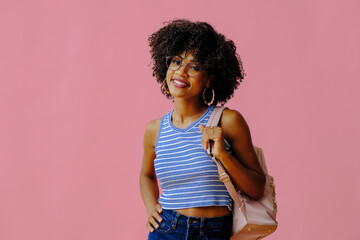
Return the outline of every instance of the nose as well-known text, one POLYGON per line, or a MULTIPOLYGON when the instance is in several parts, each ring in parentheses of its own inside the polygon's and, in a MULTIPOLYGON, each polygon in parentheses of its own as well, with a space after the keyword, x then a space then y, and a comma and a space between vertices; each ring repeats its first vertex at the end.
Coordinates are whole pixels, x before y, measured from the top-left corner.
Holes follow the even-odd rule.
POLYGON ((188 74, 186 69, 187 67, 187 62, 186 64, 183 62, 182 61, 180 68, 175 71, 178 71, 179 73, 179 75, 183 75, 185 72, 187 76, 188 74))

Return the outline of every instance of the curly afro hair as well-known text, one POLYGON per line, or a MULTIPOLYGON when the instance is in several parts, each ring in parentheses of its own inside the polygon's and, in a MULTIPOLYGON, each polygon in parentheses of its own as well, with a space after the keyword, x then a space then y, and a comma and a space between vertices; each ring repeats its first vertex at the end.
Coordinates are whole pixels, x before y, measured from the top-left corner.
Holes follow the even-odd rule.
MULTIPOLYGON (((155 76, 158 83, 162 84, 166 76, 167 70, 165 60, 167 56, 172 56, 179 55, 184 52, 193 52, 194 56, 201 65, 206 71, 209 76, 213 75, 213 80, 210 85, 214 89, 215 97, 213 104, 225 104, 233 95, 234 91, 239 85, 245 75, 240 57, 236 52, 236 47, 233 41, 225 38, 225 36, 216 32, 212 26, 205 22, 193 22, 186 19, 176 19, 165 23, 166 25, 148 37, 150 49, 150 53, 154 64, 152 68, 153 70, 153 76, 155 76)), ((162 90, 162 93, 169 98, 172 96, 162 90)))

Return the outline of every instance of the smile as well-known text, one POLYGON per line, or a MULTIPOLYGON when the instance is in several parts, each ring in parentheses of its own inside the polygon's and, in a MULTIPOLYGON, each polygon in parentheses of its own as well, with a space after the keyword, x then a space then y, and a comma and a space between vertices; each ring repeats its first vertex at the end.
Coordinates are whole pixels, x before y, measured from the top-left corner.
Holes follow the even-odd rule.
POLYGON ((188 84, 181 80, 177 79, 172 79, 173 84, 174 86, 179 88, 183 88, 188 86, 188 84))

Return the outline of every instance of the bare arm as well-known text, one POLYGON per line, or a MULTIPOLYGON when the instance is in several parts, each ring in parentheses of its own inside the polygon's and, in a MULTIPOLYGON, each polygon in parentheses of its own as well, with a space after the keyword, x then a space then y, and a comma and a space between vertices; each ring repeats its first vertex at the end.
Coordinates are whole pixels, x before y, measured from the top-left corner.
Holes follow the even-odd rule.
POLYGON ((146 128, 143 141, 143 146, 144 150, 143 157, 142 168, 140 174, 140 180, 139 178, 141 195, 148 213, 148 220, 146 224, 150 231, 154 231, 153 227, 158 228, 158 224, 155 220, 156 218, 158 222, 161 222, 162 220, 159 214, 162 210, 160 204, 158 203, 159 193, 159 189, 156 176, 154 167, 155 151, 155 146, 158 133, 160 125, 161 119, 157 119, 149 122, 146 128))
POLYGON ((229 175, 234 185, 247 195, 254 199, 258 199, 262 197, 264 191, 265 177, 257 158, 252 142, 249 128, 245 120, 239 112, 233 110, 225 109, 220 122, 220 126, 212 129, 203 127, 201 127, 203 132, 203 146, 207 149, 209 140, 213 140, 214 141, 212 149, 213 154, 221 161, 229 175), (224 138, 228 140, 231 144, 232 150, 232 155, 225 150, 224 138))

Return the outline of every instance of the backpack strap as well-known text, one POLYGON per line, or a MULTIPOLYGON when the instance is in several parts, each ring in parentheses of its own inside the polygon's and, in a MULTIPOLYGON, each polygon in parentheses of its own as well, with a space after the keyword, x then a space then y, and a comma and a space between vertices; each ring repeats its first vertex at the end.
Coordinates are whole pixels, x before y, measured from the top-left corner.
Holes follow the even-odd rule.
POLYGON ((226 107, 222 106, 216 106, 215 108, 214 106, 213 112, 211 114, 206 126, 209 127, 213 127, 218 125, 223 111, 226 107))
MULTIPOLYGON (((215 157, 211 152, 211 146, 209 154, 212 159, 216 164, 218 169, 219 177, 220 181, 224 183, 227 190, 234 201, 237 205, 237 206, 242 207, 242 202, 240 199, 234 186, 230 180, 230 176, 229 176, 220 160, 215 157)), ((213 127, 218 126, 220 120, 222 115, 222 111, 226 108, 222 106, 220 107, 215 107, 212 113, 211 114, 207 124, 206 127, 213 127)))

